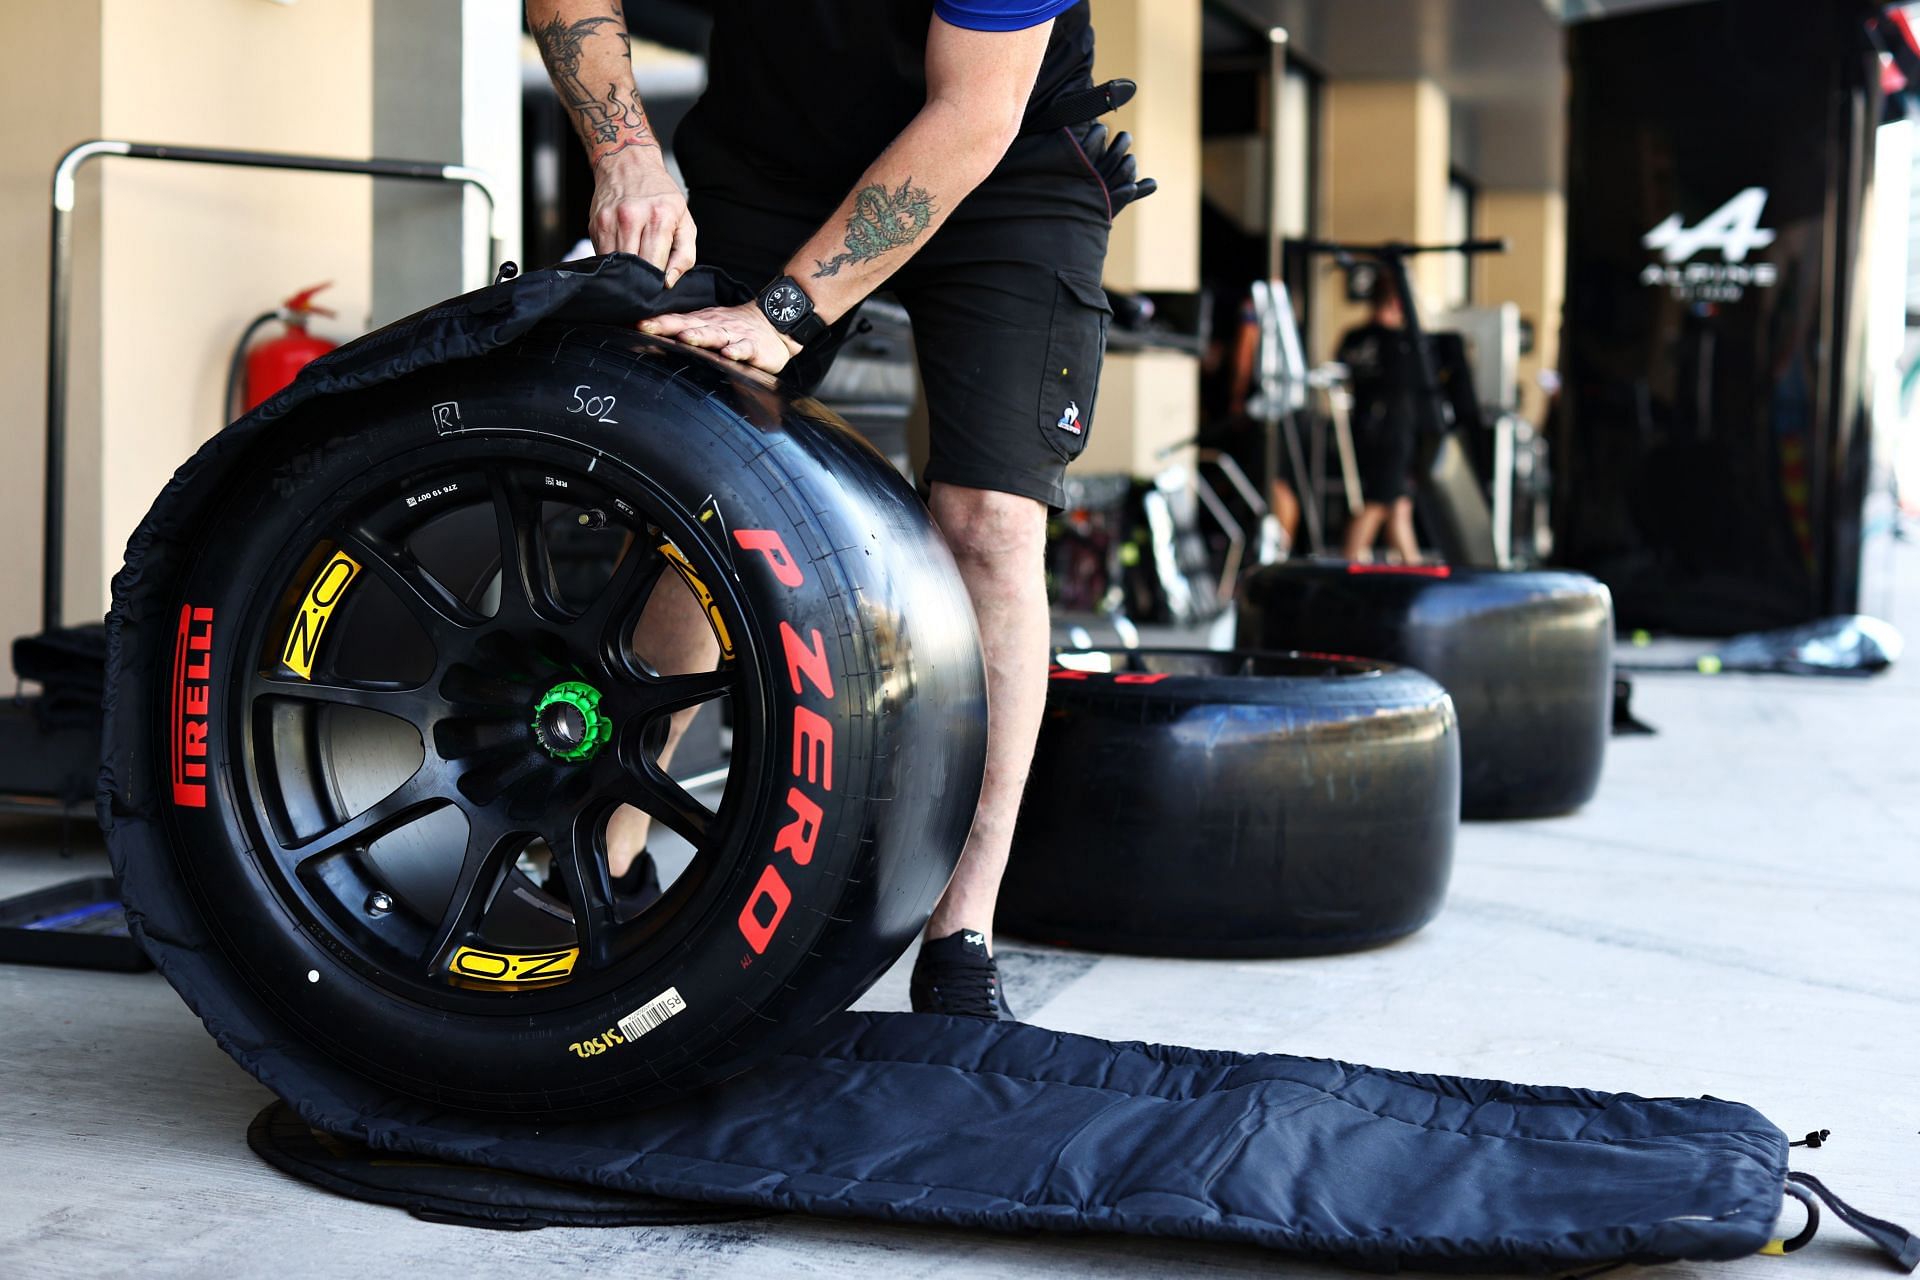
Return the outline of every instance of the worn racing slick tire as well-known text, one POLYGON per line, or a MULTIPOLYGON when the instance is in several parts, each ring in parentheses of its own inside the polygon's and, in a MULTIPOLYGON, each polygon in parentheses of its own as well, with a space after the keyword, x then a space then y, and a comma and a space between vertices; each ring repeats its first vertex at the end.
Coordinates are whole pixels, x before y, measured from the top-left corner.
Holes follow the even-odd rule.
POLYGON ((1262 567, 1242 579, 1236 643, 1253 647, 1331 649, 1413 667, 1435 678, 1452 695, 1461 727, 1463 817, 1474 820, 1547 817, 1574 811, 1592 799, 1599 785, 1612 724, 1614 619, 1608 587, 1585 574, 1556 570, 1497 571, 1445 566, 1396 566, 1291 560, 1262 567))
POLYGON ((267 1078, 248 1046, 290 1042, 375 1088, 468 1110, 521 1115, 660 1101, 748 1069, 856 998, 912 941, 951 875, 977 803, 985 752, 984 670, 959 574, 914 493, 880 456, 817 404, 704 354, 615 328, 548 325, 496 352, 303 404, 222 464, 214 491, 177 481, 150 514, 115 585, 103 820, 138 934, 224 1047, 288 1097, 298 1082, 267 1078), (621 802, 646 812, 689 851, 687 863, 653 903, 622 898, 604 866, 607 818, 621 802), (717 802, 697 798, 658 758, 666 716, 719 699, 730 710, 731 754, 717 802), (670 670, 637 650, 638 617, 655 586, 690 592, 711 628, 714 663, 670 670))
POLYGON ((1458 821, 1459 737, 1451 702, 1434 680, 1412 670, 1330 655, 1159 649, 1065 651, 1055 655, 1043 725, 995 918, 998 930, 1037 941, 1107 951, 1176 956, 1286 956, 1336 953, 1379 945, 1417 930, 1439 912, 1449 880, 1458 821))

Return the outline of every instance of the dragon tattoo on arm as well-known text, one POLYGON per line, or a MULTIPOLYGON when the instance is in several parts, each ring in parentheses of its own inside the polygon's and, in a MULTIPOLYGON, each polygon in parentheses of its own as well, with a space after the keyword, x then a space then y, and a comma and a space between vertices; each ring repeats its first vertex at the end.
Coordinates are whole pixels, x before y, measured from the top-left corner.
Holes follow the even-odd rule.
POLYGON ((910 175, 891 191, 879 182, 863 187, 855 194, 853 211, 848 219, 844 237, 845 250, 828 260, 816 262, 815 279, 837 275, 844 266, 868 262, 889 251, 910 245, 930 226, 936 213, 928 190, 914 185, 910 175))

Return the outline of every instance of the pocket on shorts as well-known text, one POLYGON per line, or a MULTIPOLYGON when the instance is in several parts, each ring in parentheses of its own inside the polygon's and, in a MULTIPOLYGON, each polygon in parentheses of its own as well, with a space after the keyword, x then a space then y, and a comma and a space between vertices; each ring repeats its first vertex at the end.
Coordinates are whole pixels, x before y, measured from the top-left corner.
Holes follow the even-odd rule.
POLYGON ((1039 430, 1047 444, 1064 462, 1072 462, 1085 448, 1091 429, 1096 395, 1111 317, 1111 307, 1097 280, 1058 270, 1037 414, 1039 430))

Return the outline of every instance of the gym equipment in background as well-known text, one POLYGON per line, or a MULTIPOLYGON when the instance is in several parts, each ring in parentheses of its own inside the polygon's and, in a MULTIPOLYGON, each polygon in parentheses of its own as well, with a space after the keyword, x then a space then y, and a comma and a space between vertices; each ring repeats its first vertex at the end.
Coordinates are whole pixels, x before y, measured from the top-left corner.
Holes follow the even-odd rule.
POLYGON ((1325 954, 1377 945, 1419 929, 1440 909, 1448 881, 1459 814, 1461 739, 1447 694, 1427 675, 1378 663, 1318 654, 1130 649, 1057 653, 1046 712, 995 920, 1003 932, 1052 944, 1153 955, 1260 956, 1325 954))
MULTIPOLYGON (((499 1114, 656 1102, 744 1070, 855 998, 916 936, 951 873, 970 823, 985 759, 984 674, 963 586, 919 499, 882 457, 818 406, 735 364, 633 331, 632 319, 667 308, 657 270, 618 256, 507 280, 344 346, 186 462, 132 538, 109 623, 106 835, 133 917, 166 973, 217 1033, 244 1020, 269 1038, 301 1042, 388 1091, 499 1114), (726 699, 733 713, 729 771, 710 804, 674 781, 657 757, 666 715, 726 699), (604 820, 624 801, 685 850, 655 902, 618 897, 606 876, 604 820), (629 641, 657 583, 699 603, 720 661, 639 654, 629 641), (565 527, 598 539, 562 572, 549 547, 565 527), (568 324, 535 323, 566 304, 568 324)), ((744 300, 744 288, 702 269, 670 292, 681 309, 744 300)))
POLYGON ((1242 582, 1236 644, 1248 648, 1299 648, 1351 653, 1416 668, 1446 687, 1459 717, 1462 815, 1472 819, 1538 817, 1569 812, 1588 802, 1598 787, 1613 711, 1613 618, 1608 588, 1583 574, 1559 571, 1496 572, 1449 566, 1396 566, 1294 561, 1263 567, 1242 582))

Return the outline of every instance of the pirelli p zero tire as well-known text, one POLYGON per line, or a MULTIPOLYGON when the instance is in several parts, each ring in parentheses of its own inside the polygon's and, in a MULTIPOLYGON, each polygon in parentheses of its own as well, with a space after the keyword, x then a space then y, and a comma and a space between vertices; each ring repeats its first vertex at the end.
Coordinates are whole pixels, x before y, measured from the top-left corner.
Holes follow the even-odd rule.
MULTIPOLYGON (((311 1047, 383 1090, 495 1114, 557 1112, 621 1101, 649 1104, 744 1070, 857 997, 911 942, 949 878, 970 825, 984 765, 984 671, 962 583, 915 495, 885 461, 822 410, 702 355, 616 329, 551 326, 489 357, 427 369, 381 387, 312 401, 259 435, 178 537, 153 540, 118 585, 109 744, 111 836, 123 866, 170 860, 200 919, 168 922, 163 945, 223 956, 225 967, 161 965, 213 1028, 252 1027, 311 1047), (608 814, 627 802, 679 839, 691 859, 653 903, 614 891, 603 860, 608 814), (730 708, 731 762, 717 801, 696 798, 657 759, 668 715, 718 699, 730 708), (699 603, 717 659, 674 670, 636 650, 639 615, 657 584, 699 603)), ((153 940, 162 926, 129 889, 153 940)))
POLYGON ((1417 930, 1439 911, 1448 883, 1458 819, 1459 739, 1449 697, 1433 680, 1407 669, 1325 655, 1187 650, 1067 651, 1056 656, 1041 735, 995 920, 1000 930, 1038 941, 1110 951, 1179 956, 1280 956, 1334 953, 1378 945, 1417 930))
POLYGON ((1411 666, 1436 678, 1452 695, 1461 731, 1463 816, 1472 819, 1544 817, 1571 812, 1590 800, 1598 787, 1611 727, 1613 696, 1613 613, 1607 587, 1584 574, 1561 571, 1499 572, 1435 566, 1406 568, 1325 562, 1288 562, 1262 567, 1241 583, 1237 643, 1250 646, 1326 648, 1411 666))

